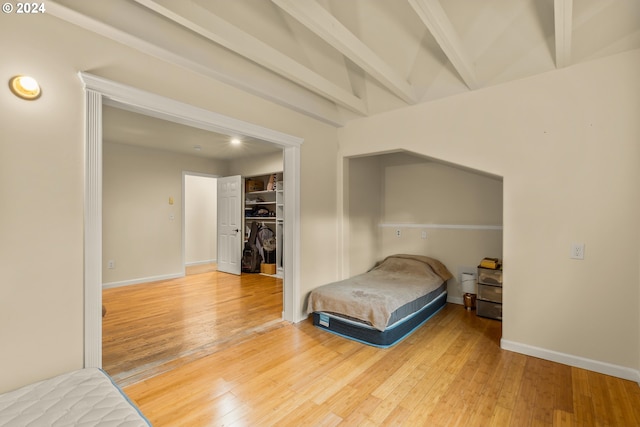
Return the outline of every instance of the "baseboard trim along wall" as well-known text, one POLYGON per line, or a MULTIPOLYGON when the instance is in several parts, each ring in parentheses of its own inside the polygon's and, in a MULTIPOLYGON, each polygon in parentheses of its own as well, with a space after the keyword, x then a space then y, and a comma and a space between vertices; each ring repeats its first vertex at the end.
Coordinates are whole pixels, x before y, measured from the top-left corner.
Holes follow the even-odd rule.
POLYGON ((185 263, 185 266, 189 267, 191 266, 195 266, 209 264, 218 262, 217 261, 217 259, 213 259, 209 260, 205 260, 189 262, 185 263))
POLYGON ((551 361, 608 375, 636 382, 640 385, 640 371, 629 368, 608 363, 563 353, 506 340, 501 339, 500 345, 502 349, 511 351, 551 361))
POLYGON ((180 273, 162 275, 136 279, 122 281, 105 283, 102 284, 102 288, 105 289, 118 287, 150 282, 173 279, 183 277, 186 275, 182 272, 180 273))

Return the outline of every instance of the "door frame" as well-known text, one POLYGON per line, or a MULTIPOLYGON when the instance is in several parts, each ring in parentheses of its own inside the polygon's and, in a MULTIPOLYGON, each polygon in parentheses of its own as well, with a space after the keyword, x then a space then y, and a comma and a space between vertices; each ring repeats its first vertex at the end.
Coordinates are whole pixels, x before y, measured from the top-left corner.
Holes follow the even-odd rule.
POLYGON ((84 247, 84 367, 102 367, 102 361, 102 146, 102 104, 202 129, 234 136, 248 136, 276 144, 283 148, 283 155, 285 210, 284 245, 283 320, 297 322, 300 300, 300 149, 303 139, 197 107, 87 73, 77 73, 84 86, 85 96, 84 247))

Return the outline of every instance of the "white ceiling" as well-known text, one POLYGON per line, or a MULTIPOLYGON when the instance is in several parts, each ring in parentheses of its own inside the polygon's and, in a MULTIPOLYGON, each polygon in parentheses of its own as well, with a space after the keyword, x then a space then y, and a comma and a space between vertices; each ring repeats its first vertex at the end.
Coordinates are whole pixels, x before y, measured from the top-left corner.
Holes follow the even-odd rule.
POLYGON ((244 136, 240 138, 240 145, 231 145, 231 136, 200 129, 105 105, 103 109, 103 139, 105 143, 117 143, 172 152, 211 159, 226 160, 263 155, 282 151, 282 147, 271 143, 244 136))
POLYGON ((334 126, 341 126, 350 120, 492 86, 640 47, 640 0, 180 0, 113 0, 97 2, 82 0, 59 0, 47 3, 47 13, 164 60, 247 91, 334 126))

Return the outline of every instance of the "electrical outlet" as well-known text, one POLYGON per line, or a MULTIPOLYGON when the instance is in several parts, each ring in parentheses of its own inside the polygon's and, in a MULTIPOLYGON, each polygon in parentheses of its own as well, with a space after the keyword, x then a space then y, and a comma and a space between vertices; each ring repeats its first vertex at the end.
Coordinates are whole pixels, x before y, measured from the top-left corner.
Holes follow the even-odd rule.
POLYGON ((426 239, 427 237, 427 233, 426 231, 422 231, 421 233, 421 237, 422 239, 426 239))
POLYGON ((584 259, 585 251, 585 244, 583 243, 572 243, 571 247, 571 251, 570 258, 573 259, 583 260, 584 259))
POLYGON ((396 237, 399 237, 397 238, 401 237, 401 231, 400 229, 396 229, 396 237))
POLYGON ((109 260, 108 263, 108 269, 115 269, 115 264, 114 260, 109 260))

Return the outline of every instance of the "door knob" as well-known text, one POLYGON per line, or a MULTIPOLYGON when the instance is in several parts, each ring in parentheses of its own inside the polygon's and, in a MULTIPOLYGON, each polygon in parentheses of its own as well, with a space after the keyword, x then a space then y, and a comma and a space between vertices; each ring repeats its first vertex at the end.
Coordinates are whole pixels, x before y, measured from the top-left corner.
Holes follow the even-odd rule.
POLYGON ((232 230, 233 232, 238 233, 239 231, 239 229, 236 229, 232 230))

